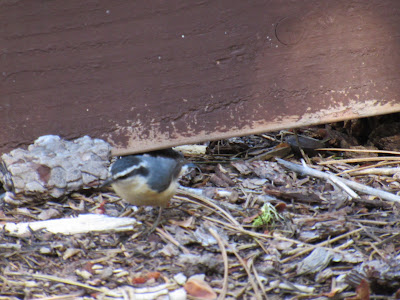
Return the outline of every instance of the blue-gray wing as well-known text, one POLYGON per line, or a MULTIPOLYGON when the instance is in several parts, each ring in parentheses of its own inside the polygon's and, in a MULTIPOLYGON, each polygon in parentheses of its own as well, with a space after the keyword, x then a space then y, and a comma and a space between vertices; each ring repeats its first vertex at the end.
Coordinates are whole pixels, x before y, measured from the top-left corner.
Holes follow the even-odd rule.
POLYGON ((155 157, 147 157, 147 161, 149 164, 149 169, 150 171, 148 179, 148 183, 150 187, 158 192, 161 192, 167 189, 172 182, 177 180, 181 170, 183 164, 183 160, 179 159, 159 156, 155 157))

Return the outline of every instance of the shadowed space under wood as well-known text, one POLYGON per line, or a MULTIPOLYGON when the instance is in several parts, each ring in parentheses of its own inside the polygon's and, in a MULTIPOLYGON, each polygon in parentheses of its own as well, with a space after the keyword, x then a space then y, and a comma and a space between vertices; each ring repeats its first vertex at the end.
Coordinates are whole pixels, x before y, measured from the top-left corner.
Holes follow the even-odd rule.
POLYGON ((56 134, 66 138, 73 138, 87 135, 104 138, 114 146, 114 154, 126 154, 177 145, 222 138, 399 111, 400 78, 399 73, 400 51, 400 2, 395 0, 349 1, 307 1, 259 0, 248 2, 239 0, 207 1, 162 1, 155 4, 147 1, 59 1, 45 2, 37 1, 4 1, 0 3, 0 127, 1 152, 32 142, 41 135, 56 134))

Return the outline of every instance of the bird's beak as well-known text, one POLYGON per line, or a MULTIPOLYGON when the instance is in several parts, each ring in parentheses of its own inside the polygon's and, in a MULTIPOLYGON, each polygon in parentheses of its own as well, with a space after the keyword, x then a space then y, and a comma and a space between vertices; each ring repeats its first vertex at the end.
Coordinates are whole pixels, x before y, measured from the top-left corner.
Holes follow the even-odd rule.
POLYGON ((109 186, 114 180, 114 179, 110 177, 111 178, 106 179, 100 186, 100 188, 103 188, 109 186))

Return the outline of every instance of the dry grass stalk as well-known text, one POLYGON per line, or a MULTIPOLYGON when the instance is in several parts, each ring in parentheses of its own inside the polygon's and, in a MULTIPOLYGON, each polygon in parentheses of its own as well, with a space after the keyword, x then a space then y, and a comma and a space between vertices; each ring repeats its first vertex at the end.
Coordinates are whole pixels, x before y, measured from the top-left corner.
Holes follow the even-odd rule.
POLYGON ((218 234, 213 228, 210 228, 209 231, 211 234, 216 240, 221 251, 222 256, 224 264, 224 276, 222 289, 218 299, 221 300, 225 299, 227 293, 228 287, 228 280, 229 264, 228 259, 227 252, 224 245, 224 241, 222 239, 218 234))

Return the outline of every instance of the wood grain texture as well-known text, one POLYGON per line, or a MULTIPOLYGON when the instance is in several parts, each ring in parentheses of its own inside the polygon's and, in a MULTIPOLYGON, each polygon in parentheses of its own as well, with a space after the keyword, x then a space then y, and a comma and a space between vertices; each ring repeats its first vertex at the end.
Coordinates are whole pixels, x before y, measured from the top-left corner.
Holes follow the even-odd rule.
POLYGON ((114 153, 120 154, 144 151, 176 145, 286 128, 400 111, 400 34, 400 2, 395 0, 377 0, 365 1, 345 0, 329 1, 307 0, 302 1, 278 0, 164 1, 104 1, 38 1, 5 0, 0 3, 0 150, 5 151, 30 142, 42 134, 58 134, 69 139, 87 134, 106 139, 115 146, 114 153))

